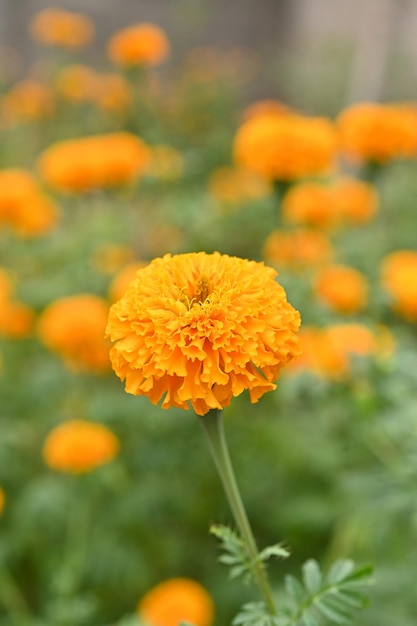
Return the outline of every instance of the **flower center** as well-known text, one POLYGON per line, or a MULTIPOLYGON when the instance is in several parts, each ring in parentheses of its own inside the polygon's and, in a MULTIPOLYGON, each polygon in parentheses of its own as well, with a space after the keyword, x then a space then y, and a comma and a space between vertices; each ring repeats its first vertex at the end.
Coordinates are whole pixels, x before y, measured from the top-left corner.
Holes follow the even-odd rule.
POLYGON ((197 282, 194 298, 193 299, 195 303, 202 304, 204 303, 208 296, 210 291, 210 286, 207 277, 201 276, 197 282))

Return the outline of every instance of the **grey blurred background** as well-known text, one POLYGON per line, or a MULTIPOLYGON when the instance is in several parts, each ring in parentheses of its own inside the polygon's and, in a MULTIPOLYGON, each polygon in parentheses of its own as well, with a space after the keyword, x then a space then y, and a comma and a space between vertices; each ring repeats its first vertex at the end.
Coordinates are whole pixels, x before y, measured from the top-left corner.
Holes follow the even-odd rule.
POLYGON ((27 26, 31 16, 43 7, 52 5, 88 13, 97 25, 98 36, 86 58, 93 61, 103 58, 105 41, 117 29, 131 23, 142 21, 154 21, 167 30, 173 45, 173 64, 194 46, 216 45, 226 50, 239 47, 256 51, 262 67, 251 97, 286 97, 295 104, 307 94, 309 107, 320 109, 324 84, 329 105, 336 107, 359 100, 417 99, 417 0, 227 0, 95 0, 0 0, 0 62, 4 72, 23 74, 42 52, 29 39, 27 26))

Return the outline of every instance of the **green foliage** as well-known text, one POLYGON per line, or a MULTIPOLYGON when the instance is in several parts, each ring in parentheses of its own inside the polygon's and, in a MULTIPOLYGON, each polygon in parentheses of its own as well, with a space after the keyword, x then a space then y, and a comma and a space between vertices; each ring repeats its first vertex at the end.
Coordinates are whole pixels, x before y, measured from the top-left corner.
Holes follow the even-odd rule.
MULTIPOLYGON (((255 564, 251 558, 244 543, 237 533, 230 528, 222 525, 212 525, 209 531, 213 534, 221 541, 223 552, 219 558, 219 561, 230 567, 230 578, 241 578, 245 584, 253 582, 253 568, 255 564)), ((290 554, 280 543, 267 547, 257 554, 256 562, 264 566, 267 561, 272 557, 287 558, 290 554)))
POLYGON ((278 610, 278 615, 274 616, 267 612, 263 602, 258 602, 245 604, 242 610, 233 621, 234 626, 324 626, 328 624, 339 625, 354 623, 358 611, 368 606, 368 597, 366 591, 371 581, 372 568, 368 566, 356 568, 351 560, 339 560, 333 564, 325 576, 315 560, 311 559, 302 566, 302 582, 290 575, 286 576, 285 581, 286 596, 278 610))

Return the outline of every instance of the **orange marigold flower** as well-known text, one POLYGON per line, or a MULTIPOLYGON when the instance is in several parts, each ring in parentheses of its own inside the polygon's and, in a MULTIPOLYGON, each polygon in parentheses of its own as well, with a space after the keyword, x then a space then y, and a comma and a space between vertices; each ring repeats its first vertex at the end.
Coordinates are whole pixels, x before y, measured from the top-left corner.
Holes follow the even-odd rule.
POLYGON ((284 196, 281 207, 282 216, 285 221, 300 224, 331 230, 335 229, 347 224, 362 224, 370 220, 376 213, 378 206, 378 199, 376 191, 370 184, 353 178, 343 177, 329 184, 323 184, 315 182, 303 182, 291 187, 284 196))
POLYGON ((26 305, 17 301, 3 302, 0 301, 0 336, 4 336, 10 338, 21 338, 28 337, 31 333, 35 317, 34 311, 26 305))
POLYGON ((323 378, 341 380, 347 377, 350 373, 352 358, 357 357, 372 357, 376 359, 385 359, 392 355, 394 348, 394 341, 392 336, 386 328, 379 327, 373 330, 361 324, 354 323, 350 324, 338 324, 323 328, 304 326, 299 334, 302 352, 300 357, 291 362, 287 372, 295 372, 301 370, 308 370, 323 378))
POLYGON ((320 231, 303 229, 301 230, 289 231, 275 230, 266 239, 263 246, 262 251, 263 258, 269 263, 279 268, 287 268, 294 271, 303 271, 307 269, 318 267, 326 264, 332 259, 334 252, 333 247, 328 237, 320 231))
POLYGON ((130 86, 127 80, 122 76, 112 73, 104 73, 99 75, 99 80, 97 90, 95 94, 95 102, 102 110, 117 113, 125 111, 133 101, 133 94, 130 86))
POLYGON ((133 182, 145 173, 149 160, 149 150, 143 141, 138 137, 127 132, 116 132, 107 134, 62 141, 51 146, 42 153, 38 162, 39 171, 44 180, 52 187, 64 192, 83 193, 96 189, 123 185, 133 182))
POLYGON ((376 189, 370 183, 348 177, 344 177, 334 182, 332 186, 333 193, 341 218, 345 223, 359 225, 367 222, 373 218, 378 211, 379 201, 376 189))
POLYGON ((392 306, 396 312, 407 320, 413 322, 417 322, 417 251, 411 250, 399 250, 387 255, 382 261, 381 272, 382 285, 392 300, 392 306))
POLYGON ((213 601, 205 588, 195 581, 187 578, 173 578, 160 583, 147 592, 140 602, 137 609, 143 620, 153 626, 178 626, 182 621, 198 626, 209 626, 213 623, 214 611, 213 601))
POLYGON ((108 313, 108 305, 105 300, 97 296, 89 294, 82 294, 62 298, 54 301, 44 310, 38 321, 38 335, 42 342, 52 351, 57 353, 72 369, 89 371, 97 373, 106 373, 110 367, 108 352, 109 347, 104 335, 108 313))
POLYGON ((286 192, 281 205, 282 219, 288 222, 327 229, 332 229, 340 224, 340 215, 331 186, 312 182, 306 182, 295 185, 286 192))
POLYGON ((415 157, 417 153, 417 109, 410 105, 396 104, 360 103, 349 107, 342 112, 338 119, 337 125, 339 133, 340 147, 347 157, 357 160, 372 161, 382 163, 395 158, 405 158, 415 157))
POLYGON ((93 23, 87 15, 81 13, 64 10, 60 8, 49 7, 41 11, 34 16, 30 24, 30 31, 34 40, 46 46, 55 46, 72 49, 84 47, 93 39, 95 30, 93 23))
POLYGON ((126 381, 126 391, 135 395, 147 395, 155 405, 163 398, 162 408, 174 406, 188 410, 190 403, 197 414, 203 415, 211 409, 220 409, 229 405, 231 398, 248 389, 251 401, 256 402, 265 392, 273 390, 281 369, 299 352, 297 335, 300 319, 299 313, 287 302, 284 288, 275 280, 276 272, 260 263, 217 253, 207 254, 200 252, 158 258, 137 272, 135 280, 130 283, 123 298, 111 307, 107 335, 115 342, 110 354, 113 368, 120 379, 126 381))
POLYGON ((368 299, 368 284, 366 278, 362 273, 355 269, 344 265, 333 265, 322 269, 316 278, 314 289, 317 296, 332 309, 340 313, 347 314, 357 313, 366 307, 368 299))
POLYGON ((227 205, 231 205, 242 202, 254 200, 267 196, 271 192, 271 188, 267 181, 254 172, 235 167, 222 167, 213 171, 210 176, 208 184, 209 193, 218 201, 227 205))
POLYGON ((111 61, 119 65, 126 67, 140 65, 157 65, 164 61, 168 56, 170 52, 170 45, 167 37, 164 31, 159 27, 150 23, 140 23, 120 30, 111 37, 108 46, 108 55, 111 61))
POLYGON ((267 115, 273 115, 280 116, 286 115, 294 113, 293 112, 290 107, 284 104, 279 101, 272 99, 266 99, 264 100, 256 101, 247 107, 244 111, 242 115, 243 120, 247 120, 251 118, 256 117, 267 115))
POLYGON ((30 79, 24 79, 16 83, 3 97, 1 109, 6 123, 15 124, 21 122, 29 122, 46 118, 50 116, 54 109, 54 100, 52 90, 46 85, 40 82, 30 79))
POLYGON ((50 431, 45 441, 42 452, 44 460, 51 469, 76 474, 92 471, 96 468, 113 460, 119 451, 120 444, 113 432, 103 425, 82 420, 70 420, 59 425, 50 431))
POLYGON ((346 355, 335 349, 334 345, 328 341, 325 330, 321 328, 310 326, 304 326, 300 331, 299 336, 301 348, 301 355, 290 363, 288 368, 287 373, 294 373, 307 370, 312 372, 318 376, 325 378, 336 379, 343 377, 347 374, 349 364, 346 355))
POLYGON ((66 100, 76 102, 88 102, 94 100, 99 82, 98 74, 91 68, 87 66, 79 64, 73 64, 63 67, 58 73, 55 80, 55 87, 57 92, 60 97, 66 100))
POLYGON ((42 193, 35 179, 29 172, 19 169, 0 170, 0 224, 6 224, 17 234, 27 237, 39 236, 48 232, 56 225, 59 215, 56 205, 42 193))
POLYGON ((236 161, 240 166, 252 170, 270 180, 289 181, 330 171, 333 165, 333 161, 336 153, 336 136, 331 122, 323 118, 310 118, 298 115, 264 115, 250 118, 238 129, 234 142, 234 153, 236 161))

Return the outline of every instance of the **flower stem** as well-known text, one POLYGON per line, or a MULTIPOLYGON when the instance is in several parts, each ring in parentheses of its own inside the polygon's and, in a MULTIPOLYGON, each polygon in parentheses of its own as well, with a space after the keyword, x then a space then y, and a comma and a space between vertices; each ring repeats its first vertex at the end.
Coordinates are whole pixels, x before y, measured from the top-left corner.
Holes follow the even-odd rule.
POLYGON ((212 410, 205 415, 199 417, 209 444, 210 449, 221 480, 238 529, 245 544, 252 564, 252 572, 263 596, 270 615, 276 615, 277 613, 269 583, 263 563, 258 558, 258 550, 240 493, 235 476, 228 449, 223 426, 222 411, 212 410))

